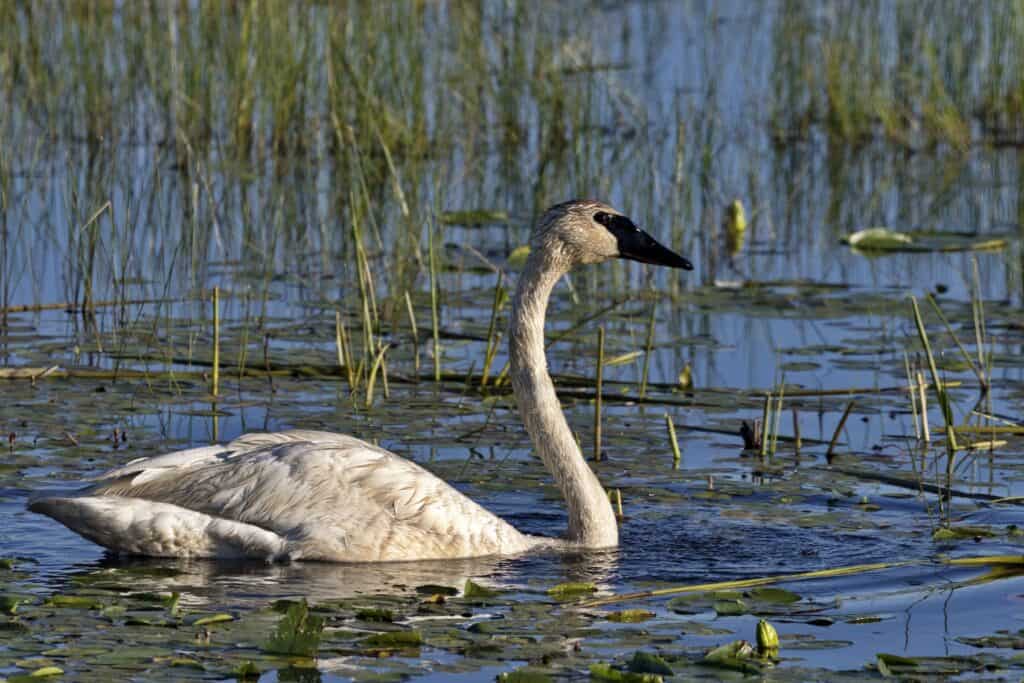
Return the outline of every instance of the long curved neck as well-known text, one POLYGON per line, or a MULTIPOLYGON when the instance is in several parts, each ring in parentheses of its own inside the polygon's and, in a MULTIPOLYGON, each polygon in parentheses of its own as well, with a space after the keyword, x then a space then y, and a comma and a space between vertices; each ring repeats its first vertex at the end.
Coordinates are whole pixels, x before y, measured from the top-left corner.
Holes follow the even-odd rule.
POLYGON ((587 547, 611 547, 618 545, 618 531, 615 516, 605 490, 584 459, 564 416, 548 371, 544 348, 544 327, 546 310, 551 291, 568 269, 543 249, 535 249, 528 259, 518 284, 512 307, 509 342, 510 348, 510 375, 516 401, 526 429, 539 456, 552 474, 568 508, 568 541, 587 547))

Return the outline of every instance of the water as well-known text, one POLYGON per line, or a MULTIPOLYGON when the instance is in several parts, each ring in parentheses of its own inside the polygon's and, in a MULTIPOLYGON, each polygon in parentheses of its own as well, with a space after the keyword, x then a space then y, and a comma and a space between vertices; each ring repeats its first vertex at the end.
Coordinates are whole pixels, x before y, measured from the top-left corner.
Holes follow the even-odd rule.
MULTIPOLYGON (((0 637, 0 676, 36 669, 49 657, 75 676, 226 677, 240 660, 256 661, 267 680, 464 676, 479 681, 527 664, 555 675, 583 675, 593 662, 623 663, 635 650, 659 651, 684 675, 717 676, 695 663, 709 647, 753 635, 758 614, 773 621, 784 640, 775 676, 796 679, 865 675, 880 651, 919 659, 918 671, 955 670, 965 677, 1018 675, 1007 642, 979 647, 962 640, 1020 631, 1021 576, 934 562, 946 556, 1020 555, 1021 514, 1014 505, 984 499, 1023 494, 1024 450, 1019 434, 996 449, 958 455, 954 488, 963 493, 947 511, 917 484, 942 484, 946 462, 941 444, 924 452, 915 436, 903 357, 924 368, 907 297, 919 297, 953 402, 958 425, 975 409, 1017 423, 1023 390, 1020 147, 934 143, 920 106, 907 144, 891 134, 844 140, 822 119, 798 135, 799 105, 823 97, 808 81, 821 62, 813 50, 792 65, 799 25, 823 56, 849 34, 853 55, 886 63, 900 64, 899 23, 920 20, 913 41, 952 42, 974 60, 966 76, 942 72, 956 98, 980 97, 1007 10, 985 3, 973 18, 946 4, 934 12, 914 3, 862 10, 849 5, 624 2, 583 9, 486 4, 479 18, 457 3, 411 11, 297 5, 256 21, 260 31, 289 31, 237 52, 259 62, 249 93, 228 60, 241 18, 234 11, 182 11, 170 36, 160 7, 117 7, 109 29, 65 8, 12 9, 8 57, 53 30, 40 53, 54 79, 45 93, 0 63, 7 113, 0 112, 3 259, 0 361, 5 367, 70 368, 71 378, 3 381, 0 428, 13 439, 0 469, 0 557, 26 558, 0 575, 3 594, 23 596, 16 623, 0 637), (643 357, 605 369, 604 460, 593 465, 604 485, 623 497, 622 546, 615 552, 389 566, 263 565, 119 559, 23 507, 35 490, 75 488, 82 479, 134 458, 262 430, 310 427, 354 434, 412 458, 529 533, 559 533, 565 517, 507 395, 464 379, 481 373, 498 266, 509 288, 517 273, 505 262, 544 206, 578 194, 606 198, 698 264, 689 275, 615 263, 579 271, 556 290, 549 317, 550 361, 571 426, 591 453, 597 324, 606 326, 608 357, 644 349, 651 306, 656 306, 647 403, 638 399, 643 357), (602 594, 894 561, 920 563, 861 575, 783 584, 801 599, 783 609, 750 598, 740 616, 715 613, 712 597, 682 615, 663 598, 627 604, 655 612, 643 624, 612 624, 600 611, 559 607, 544 591, 566 581, 592 581, 602 594), (388 343, 389 398, 379 385, 371 408, 336 375, 334 313, 340 309, 360 353, 363 315, 355 224, 373 277, 381 341, 388 343), (301 596, 323 609, 329 629, 316 671, 291 668, 258 649, 280 617, 268 604, 301 596), (866 256, 839 243, 842 236, 873 225, 940 235, 962 247, 982 238, 1006 238, 1003 249, 866 256), (424 631, 425 647, 381 660, 344 631, 383 628, 358 622, 351 600, 394 608, 397 622, 424 631), (740 424, 761 418, 764 392, 787 388, 780 433, 804 437, 799 456, 785 439, 772 459, 741 451, 740 424), (922 297, 933 292, 970 353, 977 354, 971 299, 983 299, 991 388, 987 396, 922 297), (433 383, 427 233, 433 230, 438 246, 443 384, 433 383), (494 604, 459 598, 430 608, 413 589, 428 583, 462 588, 468 578, 504 590, 494 604), (328 86, 332 35, 358 36, 343 48, 363 95, 337 99, 328 86), (141 593, 181 593, 177 629, 130 624, 126 616, 150 614, 141 593), (214 403, 207 375, 212 334, 209 288, 222 288, 222 387, 214 403), (743 199, 751 222, 739 251, 730 257, 715 234, 733 197, 743 199), (285 114, 287 142, 271 144, 280 81, 304 83, 305 108, 285 114), (189 80, 191 63, 222 93, 208 113, 209 138, 190 117, 205 90, 189 80), (243 153, 231 125, 247 92, 256 101, 252 148, 243 153), (481 227, 438 223, 444 211, 504 211, 509 219, 481 227), (48 607, 53 594, 90 595, 113 610, 48 607), (96 77, 80 45, 106 35, 104 72, 96 77), (195 615, 224 611, 236 621, 210 628, 212 640, 188 623, 195 615), (300 76, 283 76, 281 45, 302 46, 300 76), (679 431, 683 462, 674 470, 664 424, 668 412, 679 431), (944 516, 956 527, 979 527, 962 539, 932 539, 944 516), (855 401, 831 460, 824 455, 850 399, 855 401), (272 377, 239 376, 238 367, 289 369, 272 377), (88 287, 100 305, 92 317, 79 314, 88 287), (338 145, 332 113, 356 132, 338 145), (122 661, 102 658, 119 642, 132 645, 122 661), (418 323, 414 339, 404 305, 407 291, 418 323), (470 630, 478 622, 498 623, 500 635, 470 630), (202 666, 173 666, 173 656, 197 659, 202 666), (677 386, 690 365, 692 389, 677 386), (84 648, 65 658, 54 647, 84 648), (85 95, 111 92, 109 104, 85 95)), ((943 421, 933 396, 929 418, 938 437, 943 421)), ((508 360, 502 342, 493 362, 492 378, 508 360)), ((25 73, 48 73, 28 60, 25 73)))

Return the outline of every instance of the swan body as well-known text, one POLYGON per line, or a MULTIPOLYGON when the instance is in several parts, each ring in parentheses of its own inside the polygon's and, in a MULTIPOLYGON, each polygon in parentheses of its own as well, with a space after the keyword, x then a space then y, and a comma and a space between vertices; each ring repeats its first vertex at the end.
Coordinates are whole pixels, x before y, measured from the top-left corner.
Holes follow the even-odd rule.
POLYGON ((615 209, 596 201, 571 201, 551 207, 539 220, 530 243, 532 248, 513 300, 510 328, 510 378, 523 421, 537 451, 567 503, 568 531, 562 540, 525 535, 416 463, 350 436, 307 430, 245 435, 227 444, 195 448, 133 461, 99 476, 92 485, 70 495, 34 497, 28 509, 50 516, 90 540, 118 553, 157 556, 370 562, 446 559, 519 554, 541 547, 611 547, 618 544, 617 522, 602 485, 582 456, 563 415, 548 372, 544 351, 544 318, 549 296, 558 280, 574 266, 618 257, 688 269, 689 262, 654 241, 615 209))
POLYGON ((350 436, 323 432, 297 430, 279 433, 246 435, 224 446, 201 447, 138 460, 106 473, 92 487, 73 497, 42 498, 32 502, 29 508, 55 518, 90 540, 117 552, 155 556, 324 560, 359 562, 517 554, 532 548, 540 540, 523 534, 417 464, 350 436))

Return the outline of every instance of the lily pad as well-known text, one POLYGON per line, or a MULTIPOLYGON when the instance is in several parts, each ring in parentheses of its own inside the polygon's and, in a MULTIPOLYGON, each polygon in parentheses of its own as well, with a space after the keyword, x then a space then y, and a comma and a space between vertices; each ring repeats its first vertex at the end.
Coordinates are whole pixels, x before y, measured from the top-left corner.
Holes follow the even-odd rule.
POLYGON ((609 621, 621 623, 636 623, 648 620, 656 615, 652 612, 641 609, 629 609, 610 613, 605 617, 609 621))
POLYGON ((592 594, 597 591, 597 587, 591 582, 570 582, 559 584, 547 590, 547 593, 559 601, 574 600, 592 594))
POLYGON ((657 655, 640 651, 636 651, 628 664, 628 670, 634 673, 643 673, 670 676, 674 675, 674 671, 663 658, 657 655))
POLYGON ((467 579, 464 587, 463 594, 463 598, 489 598, 494 597, 500 594, 500 591, 488 588, 476 583, 471 580, 467 579))
POLYGON ((368 637, 361 642, 365 645, 375 647, 412 648, 419 648, 423 643, 423 637, 421 632, 417 630, 409 630, 407 631, 396 631, 374 634, 368 637))
POLYGON ((858 249, 868 251, 876 250, 882 251, 902 248, 913 242, 913 238, 908 234, 899 232, 883 227, 873 227, 857 231, 847 236, 846 241, 849 245, 858 249))

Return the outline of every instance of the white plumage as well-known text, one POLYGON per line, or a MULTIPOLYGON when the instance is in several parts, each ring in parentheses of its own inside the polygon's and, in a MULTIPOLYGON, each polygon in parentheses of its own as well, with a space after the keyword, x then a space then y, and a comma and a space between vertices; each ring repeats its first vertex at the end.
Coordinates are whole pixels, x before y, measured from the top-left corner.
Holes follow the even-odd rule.
POLYGON ((545 363, 543 331, 545 310, 552 288, 571 267, 619 256, 680 267, 689 263, 659 245, 612 208, 596 202, 575 201, 554 206, 540 218, 513 304, 510 335, 510 375, 519 410, 536 449, 566 501, 570 524, 564 540, 525 535, 417 464, 350 436, 303 430, 243 436, 224 446, 207 446, 136 460, 102 475, 92 485, 70 496, 43 496, 30 501, 29 509, 52 517, 83 536, 118 553, 158 556, 323 560, 341 562, 370 562, 441 559, 518 554, 542 546, 608 547, 618 544, 616 520, 603 488, 583 458, 562 413, 545 363))
POLYGON ((523 534, 417 464, 347 435, 298 430, 278 433, 245 435, 223 447, 197 448, 135 461, 103 475, 93 486, 74 497, 42 498, 32 502, 29 509, 52 516, 83 536, 117 552, 161 556, 288 558, 353 562, 451 558, 524 552, 538 541, 523 534))

